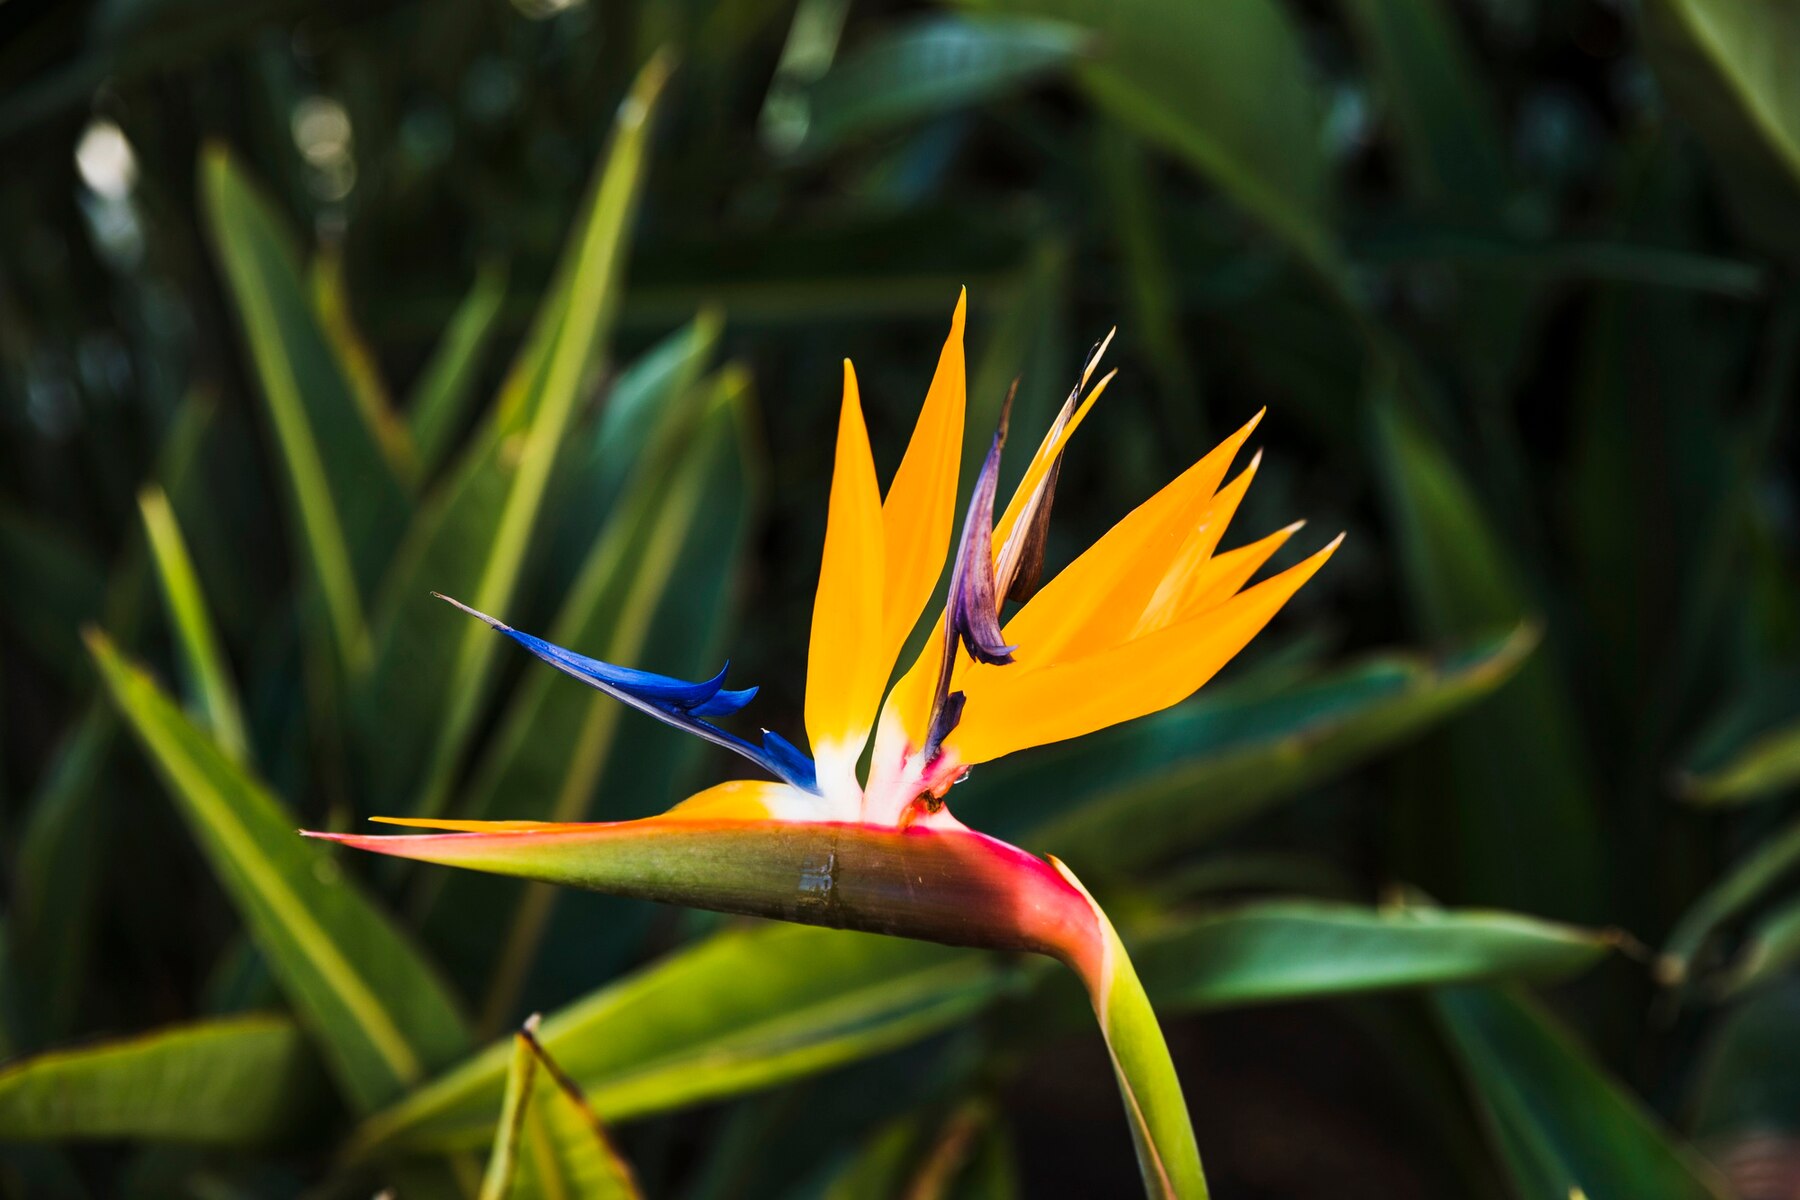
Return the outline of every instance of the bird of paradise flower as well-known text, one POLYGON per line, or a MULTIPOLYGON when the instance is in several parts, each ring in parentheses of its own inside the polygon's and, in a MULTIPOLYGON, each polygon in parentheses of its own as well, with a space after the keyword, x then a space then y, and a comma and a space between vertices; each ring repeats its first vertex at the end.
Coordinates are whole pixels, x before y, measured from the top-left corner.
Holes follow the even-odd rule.
POLYGON ((879 488, 852 365, 846 360, 833 478, 809 643, 804 712, 811 757, 773 731, 752 742, 714 723, 748 706, 757 689, 725 689, 725 672, 695 683, 601 662, 551 644, 451 600, 551 665, 649 715, 739 753, 774 778, 719 783, 654 818, 573 823, 376 819, 435 832, 395 836, 308 833, 379 853, 722 911, 994 949, 1037 951, 1065 962, 1085 984, 1109 1046, 1149 1195, 1202 1197, 1207 1188, 1185 1103, 1156 1018, 1110 921, 1067 867, 966 828, 945 806, 946 793, 977 764, 1153 713, 1187 698, 1238 653, 1332 554, 1343 535, 1299 564, 1246 587, 1299 523, 1224 553, 1218 543, 1256 472, 1257 458, 1227 482, 1226 475, 1261 413, 1123 519, 1040 589, 1046 529, 1065 447, 1114 376, 1091 379, 1106 342, 1097 346, 1002 513, 994 516, 1005 412, 974 486, 953 558, 946 607, 921 654, 890 690, 892 668, 938 584, 951 539, 966 406, 962 296, 916 427, 885 498, 879 488), (874 734, 865 779, 856 771, 874 734), (1020 604, 1002 623, 1004 602, 1020 604))

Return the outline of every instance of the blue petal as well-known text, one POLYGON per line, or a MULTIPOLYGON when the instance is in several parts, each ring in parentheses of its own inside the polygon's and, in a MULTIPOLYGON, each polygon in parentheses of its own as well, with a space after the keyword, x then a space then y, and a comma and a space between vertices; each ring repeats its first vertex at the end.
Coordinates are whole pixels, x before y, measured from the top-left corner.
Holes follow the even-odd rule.
POLYGON ((452 598, 433 594, 503 633, 536 656, 572 676, 653 717, 743 755, 777 777, 801 789, 818 793, 813 761, 774 733, 765 733, 762 746, 755 745, 700 718, 739 712, 756 694, 757 688, 724 690, 725 669, 707 681, 691 682, 615 665, 580 655, 530 634, 523 633, 452 598))
POLYGON ((741 710, 755 697, 759 690, 755 685, 746 689, 734 690, 720 690, 711 699, 688 709, 695 716, 718 716, 729 715, 741 710))
POLYGON ((690 711, 713 700, 721 692, 725 671, 706 681, 690 682, 650 672, 619 666, 578 654, 516 629, 494 625, 502 632, 538 656, 585 681, 621 689, 645 699, 671 704, 690 711))
POLYGON ((763 730, 762 748, 771 761, 780 765, 776 773, 804 790, 817 792, 816 769, 813 760, 802 752, 790 742, 774 731, 763 730))

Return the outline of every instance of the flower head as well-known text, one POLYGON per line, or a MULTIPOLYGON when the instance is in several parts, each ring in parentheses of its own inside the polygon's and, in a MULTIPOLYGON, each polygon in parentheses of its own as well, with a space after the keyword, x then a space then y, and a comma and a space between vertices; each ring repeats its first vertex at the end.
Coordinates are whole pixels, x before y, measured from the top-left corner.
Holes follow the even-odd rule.
POLYGON ((1298 523, 1223 553, 1219 543, 1257 470, 1257 457, 1230 479, 1230 468, 1262 416, 1258 415, 1128 515, 1041 587, 1045 537, 1064 451, 1114 376, 1092 379, 1107 342, 1097 344, 1003 511, 994 515, 1010 397, 973 489, 951 562, 946 604, 922 651, 890 689, 895 663, 941 580, 952 539, 966 399, 963 342, 965 301, 960 299, 918 422, 885 496, 878 483, 853 367, 846 361, 822 559, 809 640, 804 716, 811 757, 773 731, 751 741, 717 724, 748 706, 757 689, 727 690, 724 672, 695 683, 601 662, 551 644, 451 600, 553 666, 639 710, 749 758, 768 778, 720 783, 653 819, 606 823, 395 821, 440 832, 396 837, 318 835, 383 853, 736 912, 979 946, 1040 951, 1067 961, 1087 983, 1110 1039, 1150 1181, 1200 1176, 1190 1140, 1160 1129, 1134 1098, 1133 1074, 1165 1072, 1150 1085, 1180 1097, 1154 1024, 1109 923, 1064 867, 968 830, 944 807, 946 792, 976 764, 1153 713, 1189 697, 1251 640, 1342 541, 1258 583, 1248 582, 1299 527, 1298 523), (1157 1053, 1144 1058, 1145 1034, 1122 1037, 1126 1012, 1148 1021, 1157 1053))

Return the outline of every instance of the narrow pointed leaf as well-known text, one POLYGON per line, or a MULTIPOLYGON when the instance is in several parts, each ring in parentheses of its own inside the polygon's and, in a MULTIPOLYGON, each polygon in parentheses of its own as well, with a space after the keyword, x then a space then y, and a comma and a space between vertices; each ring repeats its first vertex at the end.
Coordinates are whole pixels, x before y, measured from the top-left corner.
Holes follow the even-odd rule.
POLYGON ((1487 1122, 1501 1159, 1519 1196, 1560 1198, 1578 1195, 1594 1200, 1724 1200, 1726 1189, 1711 1169, 1671 1133, 1640 1102, 1600 1068, 1581 1044, 1536 1003, 1519 993, 1493 988, 1461 987, 1435 993, 1434 1009, 1487 1122))
POLYGON ((512 1193, 518 1167, 520 1149, 537 1071, 537 1058, 528 1039, 521 1033, 513 1035, 495 1135, 476 1200, 506 1200, 512 1193))
POLYGON ((894 126, 994 100, 1057 72, 1075 60, 1087 36, 1073 25, 1027 18, 979 18, 940 16, 923 19, 884 34, 844 57, 810 88, 805 99, 810 114, 800 151, 819 155, 848 140, 888 130, 894 126))
POLYGON ((1725 1144, 1731 1139, 1767 1137, 1772 1132, 1791 1136, 1800 1131, 1800 981, 1791 976, 1755 992, 1733 1005, 1710 1033, 1695 1076, 1690 1106, 1692 1132, 1708 1147, 1725 1144))
POLYGON ((1319 129, 1322 108, 1311 90, 1300 34, 1282 5, 1271 0, 1231 0, 1225 3, 1192 4, 1166 0, 964 0, 972 10, 1066 21, 1094 35, 1095 54, 1075 72, 1086 93, 1101 110, 1148 140, 1179 156, 1297 253, 1338 295, 1343 293, 1346 273, 1329 233, 1329 182, 1319 129))
POLYGON ((302 1135, 326 1098, 326 1082, 303 1032, 286 1016, 257 1014, 168 1027, 137 1037, 43 1054, 0 1069, 0 1142, 124 1139, 229 1146, 254 1145, 302 1135))
POLYGON ((322 600, 340 663, 354 675, 368 655, 365 599, 398 536, 408 508, 399 485, 359 409, 352 390, 315 319, 301 275, 298 254, 267 200, 257 193, 225 149, 213 145, 202 156, 201 182, 210 234, 230 287, 287 478, 290 522, 309 577, 322 600))
POLYGON ((1741 224, 1755 237, 1789 255, 1800 253, 1800 239, 1791 216, 1800 199, 1800 88, 1790 67, 1800 47, 1800 13, 1780 0, 1653 0, 1645 5, 1645 42, 1649 60, 1673 106, 1696 130, 1727 186, 1726 193, 1741 224))
POLYGON ((1396 126, 1408 190, 1429 210, 1475 220, 1494 221, 1507 197, 1508 163, 1497 102, 1485 84, 1481 68, 1459 34, 1455 11, 1440 0, 1418 0, 1400 5, 1377 0, 1344 0, 1343 6, 1371 67, 1384 104, 1396 126))
POLYGON ((1790 899, 1756 921, 1748 931, 1741 949, 1726 974, 1723 990, 1726 995, 1735 996, 1783 975, 1800 960, 1800 900, 1790 899))
POLYGON ((117 709, 136 735, 201 849, 354 1108, 367 1110, 387 1102, 466 1050, 468 1042, 456 1009, 431 969, 379 908, 345 877, 331 857, 294 835, 294 822, 272 795, 203 734, 141 669, 124 660, 103 635, 90 636, 90 646, 117 709))
MULTIPOLYGON (((545 1018, 540 1041, 584 1091, 604 1120, 621 1120, 749 1091, 901 1046, 949 1026, 984 1006, 1007 986, 1011 974, 997 960, 928 944, 787 925, 770 925, 727 931, 667 957, 545 1018)), ((509 1047, 499 1042, 365 1123, 356 1134, 352 1151, 358 1155, 485 1145, 496 1123, 509 1047)))
POLYGON ((478 270, 474 283, 458 308, 414 386, 406 404, 406 417, 421 478, 429 479, 450 450, 479 387, 485 353, 491 343, 506 290, 507 271, 496 264, 485 264, 478 270))
POLYGON ((1800 722, 1795 722, 1765 733, 1724 763, 1703 773, 1685 776, 1681 782, 1684 798, 1700 804, 1719 805, 1743 803, 1779 794, 1800 786, 1800 722))
POLYGON ((117 718, 105 700, 97 697, 57 748, 40 785, 29 795, 28 819, 18 846, 14 884, 8 916, 20 966, 29 974, 33 985, 21 999, 28 1033, 51 1041, 71 1031, 95 941, 93 927, 104 860, 94 830, 101 819, 106 765, 114 744, 117 718))
POLYGON ((1745 857, 1725 870, 1684 913, 1670 934, 1657 963, 1657 974, 1664 983, 1675 984, 1686 980, 1693 971, 1696 960, 1711 937, 1728 922, 1744 913, 1800 865, 1800 819, 1764 838, 1745 857))
POLYGON ((609 1136, 579 1088, 535 1039, 529 1027, 520 1035, 537 1061, 536 1079, 525 1126, 518 1195, 552 1197, 577 1196, 594 1200, 641 1200, 641 1193, 629 1164, 619 1155, 609 1136))
POLYGON ((1413 908, 1394 911, 1311 901, 1270 901, 1172 922, 1145 934, 1134 956, 1145 988, 1158 1004, 1170 1009, 1223 1007, 1349 994, 1382 989, 1518 978, 1549 980, 1571 975, 1599 962, 1617 943, 1613 935, 1506 913, 1413 908))
POLYGON ((345 279, 341 247, 327 243, 314 258, 310 271, 311 297, 317 319, 368 430, 386 460, 393 476, 410 490, 417 482, 420 474, 409 428, 395 411, 375 355, 355 323, 345 279))
MULTIPOLYGON (((1406 866, 1416 879, 1458 901, 1503 905, 1566 919, 1592 919, 1599 907, 1597 881, 1602 845, 1590 770, 1578 739, 1573 700, 1550 655, 1537 655, 1473 718, 1457 722, 1427 748, 1437 769, 1447 773, 1444 795, 1421 802, 1401 816, 1419 838, 1455 848, 1406 866)), ((1379 472, 1419 628, 1432 638, 1480 637, 1528 617, 1532 602, 1510 554, 1457 465, 1417 422, 1400 410, 1393 379, 1376 380, 1372 410, 1379 472)))
POLYGON ((361 707, 380 736, 367 750, 377 798, 386 806, 430 814, 441 811, 483 699, 499 641, 486 630, 430 603, 430 590, 457 596, 483 612, 504 612, 517 592, 528 547, 538 527, 553 467, 610 331, 648 148, 650 114, 670 68, 660 56, 647 64, 619 110, 610 149, 596 176, 584 216, 571 243, 565 286, 553 289, 517 371, 510 377, 490 423, 417 521, 383 592, 374 673, 361 707))
POLYGON ((245 728, 235 687, 197 575, 172 507, 161 489, 152 487, 140 494, 139 505, 166 608, 194 701, 218 745, 234 760, 244 761, 248 750, 245 728))

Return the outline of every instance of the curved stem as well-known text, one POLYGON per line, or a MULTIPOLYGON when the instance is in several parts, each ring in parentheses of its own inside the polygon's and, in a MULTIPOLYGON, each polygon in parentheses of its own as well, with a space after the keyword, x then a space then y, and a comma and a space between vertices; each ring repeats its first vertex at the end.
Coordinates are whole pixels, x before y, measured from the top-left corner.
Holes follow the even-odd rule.
POLYGON ((1147 1195, 1156 1199, 1205 1200, 1208 1190, 1185 1100, 1158 1021, 1123 945, 1106 916, 1072 872, 1053 857, 1050 862, 1090 903, 1100 932, 1099 953, 1068 960, 1087 987, 1106 1040, 1129 1120, 1147 1195))

